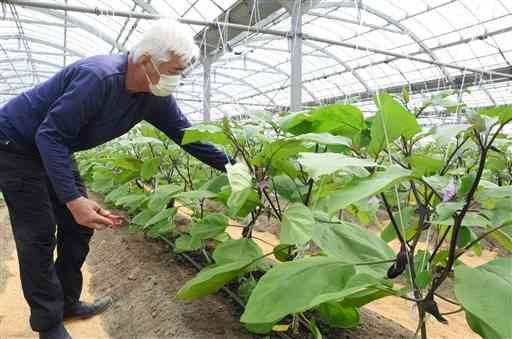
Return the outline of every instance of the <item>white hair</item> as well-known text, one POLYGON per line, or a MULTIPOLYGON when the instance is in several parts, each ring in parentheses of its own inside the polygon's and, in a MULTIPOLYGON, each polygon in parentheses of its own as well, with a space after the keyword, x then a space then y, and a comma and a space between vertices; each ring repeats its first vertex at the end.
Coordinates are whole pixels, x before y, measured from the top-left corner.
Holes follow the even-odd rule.
POLYGON ((179 56, 184 60, 186 65, 193 63, 199 57, 199 48, 195 43, 193 34, 187 26, 174 20, 168 19, 162 19, 144 33, 142 39, 131 48, 130 54, 132 62, 137 62, 141 56, 146 54, 152 57, 155 62, 158 63, 169 61, 171 52, 179 56))

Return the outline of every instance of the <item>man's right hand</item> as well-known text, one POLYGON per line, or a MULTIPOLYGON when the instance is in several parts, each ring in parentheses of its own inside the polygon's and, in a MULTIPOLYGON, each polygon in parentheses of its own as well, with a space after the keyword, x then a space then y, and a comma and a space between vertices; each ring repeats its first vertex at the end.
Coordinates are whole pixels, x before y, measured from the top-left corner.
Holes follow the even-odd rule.
POLYGON ((105 229, 105 228, 114 226, 113 221, 105 216, 110 214, 110 212, 101 208, 99 204, 92 200, 88 199, 84 197, 80 197, 71 201, 66 204, 68 208, 71 212, 76 222, 79 224, 92 229, 101 230, 105 229))

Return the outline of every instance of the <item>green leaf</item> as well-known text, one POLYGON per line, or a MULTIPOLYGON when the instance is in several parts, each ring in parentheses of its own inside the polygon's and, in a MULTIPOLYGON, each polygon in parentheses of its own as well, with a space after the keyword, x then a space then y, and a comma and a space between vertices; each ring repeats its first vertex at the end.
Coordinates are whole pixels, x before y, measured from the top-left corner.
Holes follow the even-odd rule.
POLYGON ((228 180, 227 175, 223 174, 219 176, 216 176, 210 180, 201 187, 201 190, 204 190, 209 191, 215 193, 220 193, 223 187, 230 184, 228 180))
POLYGON ((329 175, 342 170, 346 170, 352 167, 372 167, 381 166, 376 163, 365 159, 350 157, 337 153, 300 153, 299 162, 304 168, 306 172, 310 174, 313 178, 317 178, 323 175, 329 175))
POLYGON ((438 125, 433 128, 434 132, 434 138, 442 144, 447 144, 451 141, 458 135, 469 128, 471 126, 467 124, 451 124, 447 125, 438 125))
POLYGON ((480 202, 483 202, 490 199, 497 200, 512 197, 512 186, 508 185, 510 186, 499 186, 492 188, 486 188, 481 190, 479 189, 475 196, 475 199, 480 202))
POLYGON ((158 158, 154 158, 144 162, 141 169, 141 176, 143 180, 148 180, 155 176, 158 172, 158 171, 160 164, 160 159, 158 158))
POLYGON ((129 191, 129 186, 127 185, 121 185, 112 191, 106 196, 105 197, 105 202, 109 203, 113 203, 122 197, 130 194, 129 191))
POLYGON ((329 133, 309 133, 300 135, 292 138, 292 139, 297 140, 305 141, 325 145, 339 145, 350 146, 352 141, 348 138, 341 136, 335 136, 329 133))
POLYGON ((151 195, 148 202, 148 208, 156 212, 160 211, 165 208, 172 199, 176 193, 181 192, 182 188, 176 185, 169 184, 171 185, 167 185, 159 186, 151 195))
MULTIPOLYGON (((335 257, 342 262, 346 264, 353 264, 367 262, 372 262, 392 259, 396 256, 393 250, 382 239, 360 226, 346 222, 338 223, 317 223, 313 235, 313 240, 322 250, 326 254, 330 257, 335 257)), ((369 266, 383 277, 387 270, 390 264, 386 263, 369 266)))
POLYGON ((310 209, 301 203, 296 203, 291 205, 284 211, 281 225, 280 240, 282 244, 291 244, 302 245, 310 240, 313 232, 315 220, 314 221, 313 215, 310 209))
POLYGON ((324 204, 327 208, 329 214, 334 214, 340 209, 345 208, 354 203, 365 198, 368 198, 379 193, 391 185, 407 178, 411 176, 411 171, 402 168, 398 166, 390 166, 385 171, 376 173, 369 177, 361 179, 357 179, 333 194, 332 196, 324 200, 324 204))
POLYGON ((330 326, 337 328, 343 328, 345 329, 358 327, 360 320, 358 309, 354 307, 343 307, 338 303, 331 301, 321 304, 318 308, 320 320, 330 326))
POLYGON ((284 139, 276 139, 271 142, 264 145, 262 151, 256 156, 253 163, 261 167, 267 167, 269 163, 274 167, 282 166, 281 162, 288 160, 292 157, 296 156, 300 152, 308 151, 307 149, 303 144, 302 140, 297 140, 293 138, 288 138, 284 139))
POLYGON ((213 238, 225 231, 228 225, 229 221, 228 217, 220 213, 213 213, 208 215, 199 222, 193 224, 191 230, 191 234, 195 239, 204 240, 208 239, 213 238))
POLYGON ((413 171, 413 175, 418 177, 429 176, 437 173, 444 165, 444 161, 431 157, 424 155, 417 154, 412 156, 408 159, 413 171))
POLYGON ((503 124, 511 120, 512 118, 512 106, 508 105, 503 105, 505 106, 500 106, 493 108, 488 108, 480 109, 478 113, 481 115, 484 115, 492 117, 498 117, 501 124, 503 124))
POLYGON ((167 220, 172 217, 176 215, 178 209, 174 208, 170 208, 161 211, 151 218, 144 226, 145 228, 160 222, 164 220, 167 220))
POLYGON ((499 258, 476 268, 472 268, 462 265, 455 266, 455 292, 457 299, 464 308, 468 322, 471 328, 485 339, 507 339, 512 338, 512 328, 510 320, 510 310, 512 298, 512 258, 499 258))
MULTIPOLYGON (((491 232, 490 236, 493 238, 510 253, 512 253, 512 237, 501 229, 491 232)), ((488 231, 494 228, 494 227, 488 225, 486 227, 488 231)))
POLYGON ((138 214, 132 219, 132 223, 137 225, 142 226, 146 224, 152 217, 156 215, 156 212, 152 210, 148 209, 146 209, 144 210, 138 214))
POLYGON ((247 261, 257 259, 263 255, 261 248, 251 239, 244 238, 240 239, 232 239, 218 245, 212 255, 214 260, 217 265, 222 265, 233 262, 240 261, 247 261))
POLYGON ((175 249, 177 253, 193 251, 197 250, 201 248, 201 241, 187 234, 184 234, 175 240, 175 249))
POLYGON ((253 187, 251 174, 249 173, 249 169, 242 163, 236 163, 235 165, 227 164, 226 165, 227 176, 230 184, 232 192, 239 192, 253 187))
POLYGON ((118 185, 127 183, 132 180, 139 177, 140 175, 139 171, 134 171, 125 169, 121 169, 119 172, 114 175, 114 183, 118 185))
POLYGON ((309 115, 303 112, 299 112, 295 113, 289 114, 279 120, 279 125, 283 131, 291 133, 295 135, 311 132, 313 124, 309 119, 309 115))
POLYGON ((215 144, 226 145, 230 145, 230 140, 224 133, 220 127, 212 125, 198 125, 185 129, 185 133, 181 143, 183 145, 196 142, 211 142, 215 144))
POLYGON ((204 190, 193 190, 195 191, 182 192, 175 195, 174 197, 179 199, 186 200, 198 200, 208 198, 214 198, 218 195, 217 194, 210 191, 204 190))
POLYGON ((376 115, 371 130, 371 140, 368 150, 369 155, 376 156, 386 145, 386 143, 391 143, 402 136, 408 139, 422 131, 414 115, 403 107, 397 100, 387 93, 383 92, 375 96, 374 100, 379 110, 376 115))
MULTIPOLYGON (((412 223, 412 218, 414 214, 415 209, 412 207, 406 207, 401 209, 401 213, 397 212, 399 211, 393 213, 394 218, 398 226, 399 230, 405 230, 406 234, 406 239, 408 239, 408 233, 415 233, 415 228, 412 223)), ((382 232, 380 236, 382 240, 388 243, 398 237, 397 236, 396 231, 391 221, 382 232)))
MULTIPOLYGON (((249 332, 259 334, 266 334, 272 331, 275 323, 270 323, 268 324, 242 324, 249 332)), ((270 337, 265 337, 262 339, 270 339, 270 337)))
POLYGON ((239 217, 245 217, 258 206, 260 202, 258 194, 255 189, 249 188, 244 190, 236 192, 231 193, 227 202, 227 206, 229 207, 229 212, 230 216, 239 217))
POLYGON ((424 177, 423 180, 427 182, 433 189, 441 195, 443 194, 441 193, 449 183, 450 179, 449 177, 445 176, 431 176, 429 177, 424 177))
POLYGON ((445 203, 441 203, 436 206, 436 210, 437 216, 439 220, 446 220, 452 218, 453 214, 457 211, 462 209, 464 204, 464 202, 447 202, 445 203))
POLYGON ((416 277, 416 283, 419 288, 426 288, 431 283, 432 279, 432 272, 428 271, 421 271, 423 272, 419 272, 416 277))
POLYGON ((182 300, 189 300, 198 298, 210 294, 214 293, 221 289, 224 285, 236 277, 243 274, 247 266, 252 261, 239 261, 214 267, 203 270, 195 277, 187 282, 177 293, 177 299, 182 300))
POLYGON ((130 210, 134 210, 138 208, 146 202, 147 198, 146 194, 142 193, 134 193, 129 195, 128 195, 121 198, 116 201, 116 205, 118 205, 126 207, 130 209, 130 210))
POLYGON ((172 232, 176 229, 176 225, 168 220, 163 220, 159 222, 149 227, 150 228, 146 230, 146 232, 149 237, 156 238, 162 235, 164 235, 172 232))
POLYGON ((333 134, 346 136, 353 139, 361 130, 365 128, 364 118, 360 109, 352 105, 335 104, 320 107, 312 111, 309 120, 313 122, 314 130, 316 132, 330 132, 333 134))
POLYGON ((341 263, 338 259, 323 257, 313 257, 279 264, 275 266, 262 277, 251 295, 241 318, 241 322, 257 324, 277 322, 289 314, 305 311, 325 302, 332 300, 342 299, 345 294, 350 295, 355 290, 344 290, 345 283, 355 274, 355 267, 341 263))
POLYGON ((278 261, 283 262, 290 261, 293 259, 292 252, 293 246, 281 244, 273 248, 273 254, 278 261))
POLYGON ((307 187, 301 183, 296 182, 288 176, 281 175, 271 178, 271 188, 278 193, 280 197, 282 197, 292 203, 297 202, 301 202, 302 200, 300 193, 302 193, 301 189, 302 190, 307 187))
POLYGON ((377 279, 374 274, 362 273, 358 273, 349 280, 345 288, 348 289, 352 289, 362 286, 365 287, 347 296, 339 302, 342 307, 360 307, 378 299, 396 294, 391 287, 391 283, 387 280, 381 279, 377 279))
POLYGON ((466 120, 471 124, 474 129, 480 132, 484 132, 486 129, 486 123, 483 117, 478 113, 472 109, 469 109, 465 111, 466 120))
MULTIPOLYGON (((462 224, 463 226, 472 227, 482 227, 490 225, 490 221, 477 213, 478 212, 467 212, 463 219, 462 224)), ((445 225, 453 225, 454 223, 453 217, 445 220, 432 220, 431 222, 432 224, 445 225)))
POLYGON ((125 156, 125 157, 120 158, 115 161, 114 164, 115 167, 126 169, 131 171, 138 172, 140 171, 143 165, 143 162, 137 158, 125 156))

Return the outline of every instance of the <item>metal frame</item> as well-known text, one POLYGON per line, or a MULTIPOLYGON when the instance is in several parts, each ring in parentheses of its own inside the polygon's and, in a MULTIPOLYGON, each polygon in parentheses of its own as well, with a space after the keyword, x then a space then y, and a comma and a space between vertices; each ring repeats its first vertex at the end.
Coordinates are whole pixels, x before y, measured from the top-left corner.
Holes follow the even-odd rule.
MULTIPOLYGON (((365 67, 391 62, 398 59, 407 59, 413 62, 429 64, 439 67, 446 79, 452 80, 452 86, 456 86, 461 84, 450 78, 446 68, 456 69, 475 77, 480 76, 492 77, 493 81, 498 82, 512 79, 512 72, 508 68, 489 70, 484 70, 472 68, 441 62, 433 52, 438 49, 458 45, 481 37, 463 39, 440 46, 430 48, 399 21, 375 9, 362 4, 362 1, 346 0, 334 2, 323 2, 316 8, 351 7, 356 7, 378 17, 385 20, 390 25, 397 27, 400 31, 383 26, 361 24, 361 26, 410 35, 409 36, 422 49, 409 55, 349 43, 342 41, 336 41, 301 33, 300 29, 301 25, 293 25, 293 20, 301 20, 302 16, 295 16, 292 10, 292 30, 286 31, 268 29, 257 26, 246 25, 220 20, 224 16, 229 17, 229 10, 212 22, 179 18, 177 20, 187 24, 205 26, 204 31, 216 32, 220 33, 219 26, 229 28, 238 35, 249 35, 262 34, 285 38, 291 41, 292 51, 290 60, 292 71, 289 75, 275 66, 252 58, 248 61, 260 64, 290 78, 291 104, 291 110, 303 108, 301 97, 303 88, 317 103, 318 100, 305 84, 325 77, 316 77, 302 82, 302 45, 305 45, 337 61, 346 70, 326 75, 327 77, 350 72, 364 87, 367 94, 372 94, 369 85, 358 75, 356 71, 365 67), (337 46, 380 54, 391 57, 371 64, 352 68, 332 52, 316 43, 326 44, 330 46, 337 46), (427 54, 432 60, 414 56, 423 53, 427 54), (295 31, 293 27, 300 28, 295 31), (300 48, 300 53, 295 52, 300 48)), ((125 50, 123 45, 119 46, 118 41, 121 33, 115 41, 88 23, 70 15, 66 12, 80 12, 120 16, 128 18, 147 19, 156 19, 161 17, 154 8, 143 0, 133 0, 135 5, 139 6, 148 13, 141 13, 100 9, 41 2, 18 0, 0 0, 0 2, 28 6, 32 9, 64 20, 64 32, 70 27, 83 29, 89 33, 93 34, 119 50, 125 50), (64 16, 52 10, 65 10, 64 16)), ((67 49, 65 32, 63 46, 48 41, 26 36, 12 37, 16 39, 23 39, 62 50, 63 63, 66 64, 66 57, 71 55, 83 57, 81 53, 67 49)), ((246 81, 221 72, 216 72, 219 76, 237 81, 256 91, 256 95, 264 97, 269 100, 269 104, 277 105, 268 93, 281 90, 289 86, 282 86, 263 91, 246 81)), ((211 85, 211 79, 207 82, 205 77, 203 83, 204 89, 203 108, 210 108, 212 103, 211 96, 212 91, 227 95, 211 85)), ((327 14, 313 13, 308 9, 305 14, 336 20, 340 19, 354 25, 360 22, 352 22, 327 14)), ((512 26, 494 32, 482 34, 481 39, 512 30, 512 26)), ((220 51, 213 43, 210 50, 216 53, 214 60, 225 52, 221 47, 220 51)), ((35 63, 45 64, 55 68, 54 64, 41 60, 34 59, 35 63)), ((7 61, 0 61, 0 63, 18 61, 27 59, 12 58, 7 61)), ((496 102, 485 86, 483 89, 488 95, 491 101, 496 102)), ((251 3, 256 0, 238 1, 234 6, 238 6, 247 1, 251 3)), ((236 58, 230 58, 219 61, 225 63, 236 58)), ((53 25, 62 26, 62 24, 47 22, 53 25)), ((301 0, 296 0, 295 4, 301 4, 301 0)), ((41 55, 45 52, 33 52, 41 55)), ((27 21, 38 21, 34 20, 19 19, 27 21)), ((39 23, 44 24, 44 20, 39 23)))
MULTIPOLYGON (((275 66, 260 60, 250 57, 244 56, 242 60, 247 62, 256 64, 264 66, 271 70, 275 71, 275 72, 284 76, 288 79, 289 79, 291 75, 275 66)), ((217 62, 220 64, 226 64, 232 61, 241 61, 239 57, 231 57, 229 58, 221 59, 217 62)), ((313 99, 313 100, 317 100, 316 96, 314 94, 305 84, 301 83, 303 90, 307 92, 313 99)), ((264 71, 268 74, 270 72, 264 71)), ((287 54, 290 51, 286 51, 287 54)))
MULTIPOLYGON (((215 27, 222 26, 254 33, 266 34, 286 37, 290 37, 290 32, 272 29, 268 29, 225 22, 210 22, 150 14, 138 13, 123 11, 117 11, 110 9, 90 8, 79 6, 62 5, 53 3, 39 2, 23 0, 0 0, 0 2, 35 8, 44 9, 42 13, 53 15, 62 18, 62 15, 58 15, 48 10, 63 10, 100 15, 107 15, 134 18, 150 19, 169 18, 173 18, 183 23, 195 25, 215 27)), ((303 39, 354 49, 395 57, 428 64, 470 72, 487 74, 499 77, 504 77, 512 79, 512 74, 502 74, 491 71, 478 69, 456 65, 435 60, 435 55, 431 60, 380 49, 376 48, 322 38, 307 34, 302 34, 303 39)), ((93 26, 79 20, 70 17, 69 21, 74 24, 83 28, 103 39, 113 45, 116 42, 96 30, 93 26)), ((353 6, 353 2, 342 2, 342 4, 353 6)))
POLYGON ((302 17, 303 11, 302 4, 302 0, 294 1, 294 5, 290 8, 291 14, 291 25, 290 29, 291 33, 290 42, 291 43, 290 54, 291 71, 290 80, 290 110, 293 112, 299 111, 302 106, 302 51, 303 41, 301 36, 302 34, 302 17))

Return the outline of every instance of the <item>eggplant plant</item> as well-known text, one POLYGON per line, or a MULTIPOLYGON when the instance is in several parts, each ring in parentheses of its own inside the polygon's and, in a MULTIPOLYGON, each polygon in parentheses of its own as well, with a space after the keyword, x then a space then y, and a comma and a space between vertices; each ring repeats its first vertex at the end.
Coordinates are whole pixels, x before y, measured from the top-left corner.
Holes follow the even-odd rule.
POLYGON ((241 321, 252 333, 268 333, 273 329, 295 327, 301 322, 319 339, 323 325, 341 328, 356 327, 359 322, 359 308, 377 299, 390 296, 406 299, 416 305, 419 320, 417 334, 428 338, 426 321, 429 316, 445 324, 449 318, 437 301, 443 299, 460 306, 471 328, 484 338, 510 338, 512 334, 508 312, 512 298, 512 261, 510 257, 501 257, 476 268, 466 266, 461 258, 468 251, 480 254, 482 241, 491 238, 508 252, 512 252, 512 213, 509 208, 512 198, 510 148, 512 140, 502 131, 512 119, 512 106, 475 110, 459 105, 447 105, 447 94, 436 95, 415 109, 411 108, 406 90, 399 99, 383 92, 373 98, 378 109, 375 116, 366 119, 356 106, 339 104, 316 108, 312 111, 274 116, 259 115, 247 121, 229 120, 188 128, 181 143, 212 142, 237 158, 237 164, 227 166, 227 174, 221 174, 206 168, 169 143, 165 136, 144 125, 130 139, 106 146, 98 152, 82 154, 79 158, 81 169, 94 189, 106 194, 106 201, 125 208, 134 215, 133 227, 154 236, 172 234, 178 251, 200 251, 210 265, 179 290, 177 297, 183 300, 198 298, 215 292, 235 279, 247 301, 241 321), (450 110, 464 110, 465 122, 423 129, 417 121, 430 105, 444 105, 450 110), (272 252, 264 253, 255 241, 254 226, 263 215, 276 221, 280 226, 279 242, 272 252), (192 209, 192 223, 189 229, 178 231, 173 220, 176 215, 175 199, 192 209), (455 301, 443 296, 440 288, 448 280, 454 280, 455 301), (243 227, 242 239, 231 239, 226 232, 228 227, 243 227), (223 207, 220 211, 211 211, 204 207, 205 201, 215 201, 223 207), (370 231, 364 224, 381 224, 381 232, 370 231), (392 241, 400 243, 397 252, 388 244, 392 241), (265 259, 270 256, 275 258, 270 267, 265 259), (213 250, 206 248, 208 242, 216 244, 213 250))

